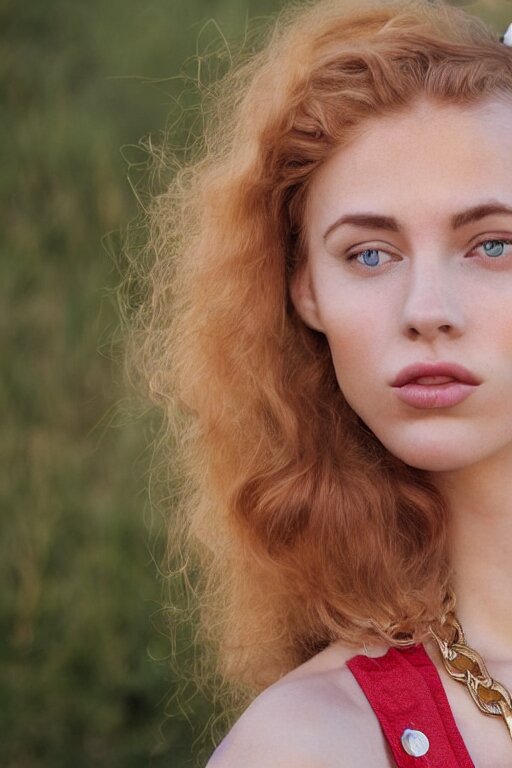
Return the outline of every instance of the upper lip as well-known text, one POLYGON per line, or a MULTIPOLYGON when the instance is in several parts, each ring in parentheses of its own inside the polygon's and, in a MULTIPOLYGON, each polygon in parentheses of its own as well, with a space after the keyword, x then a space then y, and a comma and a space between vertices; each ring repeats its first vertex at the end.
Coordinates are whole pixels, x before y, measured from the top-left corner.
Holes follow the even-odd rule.
POLYGON ((417 379, 429 376, 444 376, 449 377, 458 382, 474 385, 481 384, 480 380, 464 367, 458 364, 450 362, 427 362, 425 363, 415 363, 407 366, 400 371, 392 382, 391 386, 396 387, 400 387, 417 379))

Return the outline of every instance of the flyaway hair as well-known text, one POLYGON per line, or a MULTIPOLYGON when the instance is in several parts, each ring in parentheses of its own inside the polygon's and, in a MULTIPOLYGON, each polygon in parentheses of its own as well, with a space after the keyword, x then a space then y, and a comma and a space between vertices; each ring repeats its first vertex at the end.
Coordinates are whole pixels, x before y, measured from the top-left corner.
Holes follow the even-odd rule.
POLYGON ((179 501, 171 513, 170 550, 181 553, 194 581, 193 598, 201 616, 201 641, 214 649, 221 680, 257 691, 337 638, 355 647, 379 638, 392 645, 422 641, 451 606, 450 573, 446 549, 448 510, 425 472, 411 468, 390 454, 348 406, 338 386, 325 336, 305 326, 289 299, 289 282, 306 258, 303 218, 311 178, 336 149, 349 145, 367 121, 408 109, 420 97, 464 107, 494 96, 509 98, 512 92, 512 52, 483 21, 445 2, 421 0, 323 0, 292 7, 278 18, 262 48, 227 74, 206 103, 207 124, 200 152, 179 170, 167 190, 154 199, 150 212, 150 247, 154 260, 147 277, 148 295, 137 319, 134 360, 151 396, 166 412, 168 457, 179 489, 179 501))

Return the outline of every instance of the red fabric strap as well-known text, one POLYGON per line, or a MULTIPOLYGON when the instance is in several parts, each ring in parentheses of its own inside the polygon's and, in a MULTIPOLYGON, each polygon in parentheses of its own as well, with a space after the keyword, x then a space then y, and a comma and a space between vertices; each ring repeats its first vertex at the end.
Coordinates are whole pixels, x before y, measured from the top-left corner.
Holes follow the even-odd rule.
POLYGON ((384 656, 375 658, 359 655, 348 661, 347 665, 365 694, 377 717, 399 768, 419 768, 424 765, 433 768, 475 768, 454 720, 443 686, 436 668, 422 645, 400 649, 390 648, 384 656), (418 757, 409 755, 401 744, 401 737, 407 728, 423 732, 429 738, 430 748, 424 756, 418 757))

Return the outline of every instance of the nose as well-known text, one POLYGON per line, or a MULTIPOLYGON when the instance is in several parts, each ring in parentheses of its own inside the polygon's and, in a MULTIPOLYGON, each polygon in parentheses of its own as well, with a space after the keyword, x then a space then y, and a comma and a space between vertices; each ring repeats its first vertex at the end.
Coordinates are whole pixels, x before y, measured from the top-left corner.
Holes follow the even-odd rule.
POLYGON ((403 305, 402 318, 402 332, 412 340, 421 338, 427 341, 434 341, 438 336, 453 337, 460 336, 464 329, 464 322, 461 308, 452 274, 439 263, 434 260, 427 260, 426 265, 416 265, 411 271, 410 279, 403 305))

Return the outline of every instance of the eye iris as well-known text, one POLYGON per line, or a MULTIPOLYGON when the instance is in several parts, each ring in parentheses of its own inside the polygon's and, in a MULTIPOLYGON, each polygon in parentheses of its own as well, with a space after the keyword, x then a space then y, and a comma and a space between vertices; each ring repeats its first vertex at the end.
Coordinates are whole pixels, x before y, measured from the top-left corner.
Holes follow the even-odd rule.
POLYGON ((376 249, 367 249, 360 254, 365 265, 370 266, 374 266, 378 265, 379 259, 379 251, 376 249))
POLYGON ((485 241, 483 245, 485 251, 488 256, 494 257, 502 255, 504 248, 504 243, 501 241, 495 240, 485 241))

